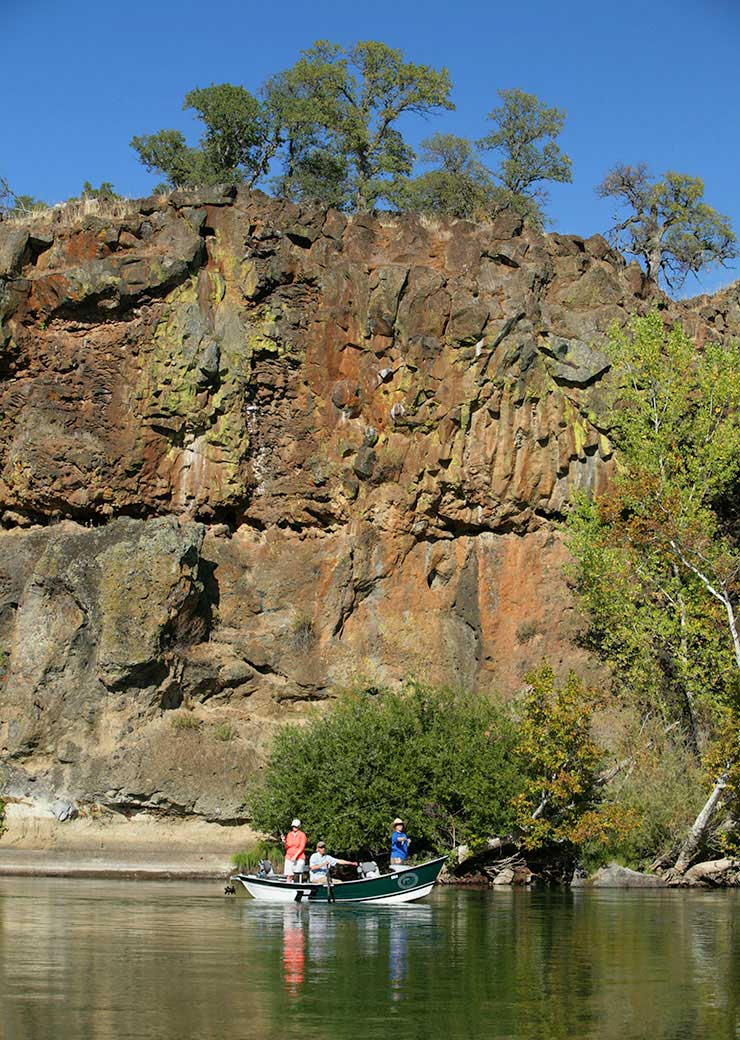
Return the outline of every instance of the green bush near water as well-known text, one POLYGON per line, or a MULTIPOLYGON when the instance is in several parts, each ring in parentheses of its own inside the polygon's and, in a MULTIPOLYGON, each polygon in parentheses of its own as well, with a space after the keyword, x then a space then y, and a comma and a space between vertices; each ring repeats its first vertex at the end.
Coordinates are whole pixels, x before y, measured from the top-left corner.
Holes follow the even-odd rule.
POLYGON ((0 797, 0 838, 6 829, 5 818, 6 802, 0 797))
POLYGON ((273 836, 286 830, 292 817, 298 814, 311 844, 322 837, 331 851, 379 854, 388 849, 392 818, 403 816, 416 850, 443 851, 462 843, 473 845, 489 835, 507 833, 514 824, 513 798, 520 788, 520 770, 515 751, 516 731, 508 712, 483 697, 432 689, 417 682, 409 682, 401 692, 346 693, 327 715, 314 717, 304 726, 290 726, 278 733, 261 783, 247 793, 254 826, 273 836))
POLYGON ((237 871, 243 873, 256 871, 261 860, 270 860, 276 873, 279 873, 282 869, 284 854, 282 847, 270 841, 259 840, 253 848, 235 853, 231 858, 232 864, 237 871))
POLYGON ((632 762, 604 789, 604 803, 630 824, 620 834, 617 830, 600 841, 586 841, 581 850, 581 862, 593 870, 612 859, 636 870, 648 870, 657 859, 671 855, 683 839, 705 800, 702 771, 686 744, 662 732, 661 726, 654 722, 627 736, 632 762))

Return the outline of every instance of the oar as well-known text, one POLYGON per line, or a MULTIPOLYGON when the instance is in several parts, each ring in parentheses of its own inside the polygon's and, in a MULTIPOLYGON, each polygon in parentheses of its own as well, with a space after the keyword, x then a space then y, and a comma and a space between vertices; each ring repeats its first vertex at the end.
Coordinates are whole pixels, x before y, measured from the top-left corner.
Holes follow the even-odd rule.
POLYGON ((331 867, 330 864, 327 868, 327 903, 335 903, 336 901, 333 883, 331 877, 331 867))

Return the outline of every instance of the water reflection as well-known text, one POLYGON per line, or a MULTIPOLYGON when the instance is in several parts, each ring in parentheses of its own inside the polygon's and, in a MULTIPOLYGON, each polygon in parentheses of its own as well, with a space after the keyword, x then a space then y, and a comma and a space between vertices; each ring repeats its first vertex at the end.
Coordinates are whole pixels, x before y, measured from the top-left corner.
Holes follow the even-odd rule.
POLYGON ((391 921, 390 928, 389 951, 389 971, 392 996, 394 1000, 399 1000, 402 993, 402 986, 406 972, 407 947, 406 938, 406 922, 402 917, 391 921))
POLYGON ((371 965, 371 971, 377 972, 383 963, 387 964, 388 993, 394 1001, 401 999, 407 968, 408 935, 410 930, 429 927, 432 922, 432 908, 404 908, 398 912, 384 913, 348 908, 328 909, 324 907, 292 906, 282 908, 258 907, 254 904, 246 904, 243 925, 252 944, 257 933, 259 945, 264 946, 271 932, 282 930, 282 976, 286 995, 290 998, 297 998, 305 981, 315 984, 341 968, 338 946, 352 950, 351 956, 371 965))
POLYGON ((289 996, 296 996, 305 980, 305 934, 303 918, 299 907, 291 907, 284 910, 283 925, 283 971, 286 991, 289 996))
POLYGON ((5 1040, 205 1040, 209 1038, 297 1040, 314 1032, 373 1040, 401 1031, 426 1038, 489 1037, 511 1040, 643 1040, 729 1040, 740 1037, 740 932, 737 925, 740 899, 737 893, 640 892, 565 893, 441 891, 425 905, 382 908, 259 905, 245 899, 223 899, 216 886, 176 883, 118 883, 0 880, 0 1036, 5 1040))

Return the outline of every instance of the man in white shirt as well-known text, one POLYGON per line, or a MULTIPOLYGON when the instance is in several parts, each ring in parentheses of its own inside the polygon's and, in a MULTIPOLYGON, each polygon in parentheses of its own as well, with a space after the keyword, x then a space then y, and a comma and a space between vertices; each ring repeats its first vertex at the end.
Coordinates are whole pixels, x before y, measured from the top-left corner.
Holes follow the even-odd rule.
POLYGON ((309 880, 313 883, 326 883, 328 873, 330 868, 336 865, 346 865, 357 866, 357 862, 339 859, 327 854, 326 849, 325 842, 319 841, 316 846, 316 851, 311 856, 309 862, 309 880))

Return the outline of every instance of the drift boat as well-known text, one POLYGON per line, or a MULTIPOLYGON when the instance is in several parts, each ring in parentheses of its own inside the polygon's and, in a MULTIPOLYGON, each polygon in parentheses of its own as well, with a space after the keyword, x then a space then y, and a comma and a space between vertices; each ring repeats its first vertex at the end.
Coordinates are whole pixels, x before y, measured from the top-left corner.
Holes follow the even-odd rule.
POLYGON ((287 882, 284 877, 272 874, 262 869, 256 874, 235 874, 230 880, 240 882, 256 900, 276 902, 301 902, 334 904, 355 903, 369 903, 381 905, 410 902, 422 899, 430 893, 444 865, 445 856, 421 864, 404 868, 385 874, 380 874, 374 864, 366 863, 357 868, 362 875, 359 879, 340 883, 331 882, 327 885, 308 882, 287 882))

